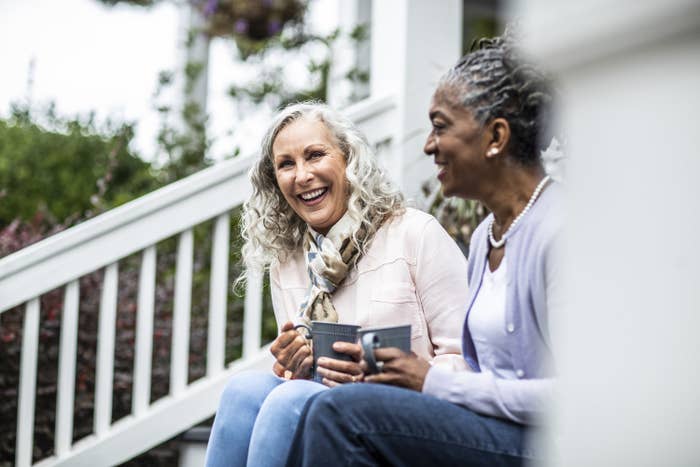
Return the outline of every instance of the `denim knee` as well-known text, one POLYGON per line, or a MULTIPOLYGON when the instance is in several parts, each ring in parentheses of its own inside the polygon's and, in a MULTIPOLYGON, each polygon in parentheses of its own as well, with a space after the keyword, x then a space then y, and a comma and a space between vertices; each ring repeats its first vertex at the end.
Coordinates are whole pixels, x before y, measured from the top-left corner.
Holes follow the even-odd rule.
POLYGON ((299 415, 307 400, 317 393, 328 388, 322 384, 308 380, 291 380, 274 388, 267 397, 261 410, 268 411, 279 414, 287 411, 291 411, 299 415))
POLYGON ((267 372, 255 371, 248 371, 235 375, 230 379, 221 395, 220 402, 220 407, 227 403, 232 403, 236 401, 246 400, 252 402, 259 401, 259 406, 270 391, 283 382, 281 379, 267 372))

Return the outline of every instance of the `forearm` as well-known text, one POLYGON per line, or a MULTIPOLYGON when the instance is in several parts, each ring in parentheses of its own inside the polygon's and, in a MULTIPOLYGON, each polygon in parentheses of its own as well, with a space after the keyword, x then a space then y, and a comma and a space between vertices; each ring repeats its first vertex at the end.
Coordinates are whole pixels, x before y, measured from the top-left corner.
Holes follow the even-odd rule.
POLYGON ((495 377, 492 373, 474 373, 466 371, 452 371, 442 368, 433 366, 427 374, 423 387, 423 392, 465 407, 478 413, 529 425, 538 424, 545 410, 552 399, 553 379, 538 379, 508 380, 495 377))

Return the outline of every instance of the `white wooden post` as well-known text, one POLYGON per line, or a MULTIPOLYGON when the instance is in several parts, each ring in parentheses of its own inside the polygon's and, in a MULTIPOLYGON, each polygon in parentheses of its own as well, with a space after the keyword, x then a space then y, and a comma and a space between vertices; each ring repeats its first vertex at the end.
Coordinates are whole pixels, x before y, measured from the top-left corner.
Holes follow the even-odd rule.
POLYGON ((156 268, 156 246, 152 245, 143 250, 139 282, 134 359, 133 389, 132 396, 132 414, 137 417, 143 414, 147 409, 150 403, 151 385, 152 350, 156 268))
POLYGON ((259 352, 261 344, 262 312, 262 299, 263 279, 262 274, 258 271, 249 271, 246 283, 246 291, 244 307, 243 338, 243 347, 242 354, 244 358, 249 358, 254 356, 259 352))
POLYGON ((104 435, 108 430, 111 424, 112 408, 115 337, 116 313, 118 293, 118 263, 114 262, 105 268, 100 305, 96 375, 95 398, 94 431, 98 437, 104 435))
POLYGON ((697 465, 700 461, 700 353, 696 331, 700 326, 700 289, 698 285, 700 222, 700 168, 698 123, 700 119, 700 3, 691 0, 643 1, 626 0, 567 2, 541 0, 537 2, 520 1, 530 49, 553 70, 566 94, 562 126, 568 135, 570 155, 567 168, 568 216, 563 267, 567 305, 552 316, 560 381, 552 431, 556 454, 549 466, 618 466, 697 465))
POLYGON ((346 79, 347 73, 354 69, 360 71, 369 71, 370 65, 370 42, 369 38, 360 44, 352 43, 348 36, 357 26, 364 25, 370 34, 372 0, 335 0, 338 13, 338 26, 341 32, 341 40, 334 44, 333 51, 333 61, 328 82, 327 99, 330 106, 340 108, 369 95, 369 84, 352 83, 346 79))
POLYGON ((214 224, 212 243, 212 255, 210 285, 210 302, 207 346, 207 376, 213 376, 223 370, 225 358, 226 312, 227 305, 228 277, 230 225, 230 214, 227 212, 217 217, 214 224))
POLYGON ((432 160, 424 155, 422 149, 429 130, 428 110, 431 97, 438 79, 460 57, 462 18, 462 0, 380 0, 372 2, 372 17, 370 91, 372 96, 392 94, 397 98, 398 120, 389 153, 383 156, 383 163, 408 197, 417 200, 421 200, 420 187, 423 182, 436 174, 432 160))
POLYGON ((18 400, 16 450, 15 467, 29 467, 32 463, 36 384, 39 326, 40 301, 38 297, 27 302, 25 312, 22 339, 22 346, 18 400))
POLYGON ((76 361, 79 302, 79 281, 77 279, 66 285, 61 324, 60 346, 57 391, 57 400, 55 434, 55 452, 58 457, 65 455, 70 449, 72 444, 76 361))
MULTIPOLYGON (((180 61, 180 72, 184 74, 179 78, 182 103, 182 110, 191 104, 198 105, 201 119, 206 116, 207 106, 210 37, 204 33, 206 21, 199 9, 190 2, 182 2, 180 11, 179 32, 179 45, 182 49, 180 61), (185 73, 188 68, 197 67, 199 71, 190 83, 185 73)), ((183 131, 192 131, 186 121, 181 121, 183 131)))
POLYGON ((193 230, 189 229, 180 234, 178 243, 174 309, 172 327, 170 394, 177 397, 185 388, 188 380, 191 298, 193 257, 193 230))

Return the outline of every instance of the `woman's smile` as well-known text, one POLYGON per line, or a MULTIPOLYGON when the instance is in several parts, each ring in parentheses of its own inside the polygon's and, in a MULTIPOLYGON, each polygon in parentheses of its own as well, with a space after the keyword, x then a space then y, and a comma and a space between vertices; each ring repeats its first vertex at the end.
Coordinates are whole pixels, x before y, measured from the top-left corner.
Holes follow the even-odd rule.
POLYGON ((304 204, 308 206, 312 206, 321 203, 328 193, 328 187, 316 189, 299 194, 298 196, 304 204))

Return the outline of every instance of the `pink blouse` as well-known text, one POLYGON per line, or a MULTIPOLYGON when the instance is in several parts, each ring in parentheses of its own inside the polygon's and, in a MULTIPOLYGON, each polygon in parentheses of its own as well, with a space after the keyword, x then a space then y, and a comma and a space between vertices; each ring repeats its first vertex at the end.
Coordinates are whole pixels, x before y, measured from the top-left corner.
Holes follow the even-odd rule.
MULTIPOLYGON (((466 365, 461 354, 461 332, 467 305, 467 262, 458 246, 433 217, 419 210, 407 208, 405 213, 384 224, 375 235, 366 253, 333 295, 333 302, 339 315, 339 322, 357 324, 363 327, 389 325, 412 324, 412 350, 421 357, 454 369, 464 369, 466 365)), ((270 270, 272 299, 278 327, 294 318, 309 286, 309 279, 303 254, 299 251, 282 264, 274 264, 270 270)))

